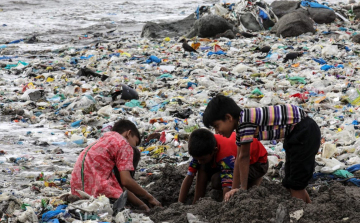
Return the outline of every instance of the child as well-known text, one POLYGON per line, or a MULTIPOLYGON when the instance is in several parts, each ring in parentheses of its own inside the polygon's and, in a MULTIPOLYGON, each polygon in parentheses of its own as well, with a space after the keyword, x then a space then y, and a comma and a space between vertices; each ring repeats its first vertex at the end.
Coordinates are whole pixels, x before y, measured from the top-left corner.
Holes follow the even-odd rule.
MULTIPOLYGON (((237 153, 237 147, 235 143, 236 139, 236 135, 234 131, 229 138, 224 137, 220 135, 216 135, 205 129, 198 129, 191 133, 188 146, 190 155, 193 156, 193 160, 191 161, 188 169, 188 173, 183 182, 181 187, 178 201, 184 203, 197 171, 198 172, 195 189, 195 194, 193 204, 200 198, 204 196, 208 180, 211 179, 212 187, 215 189, 223 189, 223 195, 231 190, 235 158, 237 153)), ((250 168, 249 182, 251 182, 251 186, 260 184, 262 176, 266 174, 268 169, 267 152, 261 143, 256 140, 251 145, 250 168)))
POLYGON ((284 144, 284 148, 286 152, 285 176, 282 182, 283 186, 289 190, 292 196, 301 199, 307 203, 311 202, 308 194, 305 189, 312 176, 315 164, 315 157, 320 146, 321 135, 320 130, 316 122, 312 119, 299 107, 292 105, 281 105, 258 108, 242 109, 237 105, 233 99, 219 94, 210 101, 203 115, 203 121, 206 127, 214 126, 216 132, 226 137, 230 137, 232 132, 236 129, 236 143, 238 147, 238 154, 235 162, 234 177, 232 189, 225 197, 226 202, 239 188, 247 190, 248 186, 249 160, 250 143, 256 138, 260 140, 272 140, 285 138, 284 144))
POLYGON ((123 192, 123 188, 128 189, 128 200, 140 208, 148 211, 149 209, 138 197, 147 200, 150 205, 157 206, 161 205, 157 200, 135 182, 131 177, 131 173, 134 169, 133 158, 133 147, 137 146, 140 142, 140 135, 138 130, 132 122, 127 120, 121 120, 114 124, 111 132, 107 132, 97 141, 93 144, 87 147, 79 156, 73 170, 71 180, 71 193, 75 195, 79 196, 77 190, 81 190, 95 197, 100 195, 104 195, 109 198, 118 199, 123 192), (113 170, 115 166, 118 169, 121 185, 119 184, 113 170))

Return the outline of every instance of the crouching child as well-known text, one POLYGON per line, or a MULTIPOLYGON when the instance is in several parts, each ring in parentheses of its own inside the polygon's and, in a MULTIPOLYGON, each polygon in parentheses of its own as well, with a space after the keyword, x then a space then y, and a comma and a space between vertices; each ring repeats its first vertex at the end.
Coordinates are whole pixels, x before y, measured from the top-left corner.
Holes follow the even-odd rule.
MULTIPOLYGON (((200 198, 205 196, 207 184, 210 180, 213 189, 222 190, 223 196, 232 189, 233 176, 235 160, 237 153, 237 147, 235 143, 236 139, 236 134, 234 131, 229 138, 216 134, 215 135, 206 129, 198 129, 191 133, 188 144, 189 153, 193 158, 189 165, 188 172, 182 184, 178 200, 180 202, 185 203, 190 189, 196 175, 195 195, 192 204, 196 203, 200 198)), ((267 173, 268 168, 267 155, 267 151, 259 141, 255 140, 251 145, 250 167, 251 173, 249 176, 249 182, 251 182, 251 186, 260 184, 263 176, 267 173)))
POLYGON ((119 198, 125 189, 128 190, 128 201, 141 209, 148 211, 149 207, 141 200, 146 200, 150 206, 160 206, 161 204, 150 194, 140 186, 136 182, 132 177, 132 173, 134 170, 134 149, 140 142, 140 135, 138 130, 132 122, 127 120, 120 120, 114 124, 112 131, 106 133, 97 141, 83 150, 79 156, 74 166, 71 179, 71 194, 79 196, 78 190, 83 191, 90 195, 97 197, 100 195, 104 195, 109 198, 115 200, 119 198), (114 169, 117 169, 118 179, 117 178, 114 169))

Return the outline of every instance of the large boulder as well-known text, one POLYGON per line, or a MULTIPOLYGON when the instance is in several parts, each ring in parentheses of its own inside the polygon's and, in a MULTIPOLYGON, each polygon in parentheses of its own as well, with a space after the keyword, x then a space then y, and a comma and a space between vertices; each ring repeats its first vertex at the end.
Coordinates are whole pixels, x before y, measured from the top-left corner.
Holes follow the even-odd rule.
POLYGON ((270 6, 271 6, 272 10, 278 18, 280 18, 285 15, 294 11, 300 7, 300 1, 275 1, 273 2, 272 2, 270 6))
POLYGON ((298 36, 304 33, 310 32, 315 33, 315 30, 313 26, 314 24, 313 20, 307 15, 304 13, 299 11, 295 11, 288 14, 287 14, 280 19, 271 30, 272 33, 276 33, 277 36, 287 37, 291 37, 298 36))
POLYGON ((307 10, 310 16, 316 23, 321 24, 327 23, 326 24, 334 22, 336 18, 336 15, 334 11, 329 9, 321 8, 307 8, 307 10))
POLYGON ((195 22, 192 30, 188 33, 187 38, 191 38, 196 36, 203 37, 213 37, 230 29, 236 32, 238 32, 238 30, 230 23, 225 19, 217 15, 206 15, 201 18, 195 22))
POLYGON ((190 15, 184 19, 178 21, 172 22, 161 23, 147 22, 144 26, 142 30, 141 37, 152 38, 159 38, 170 37, 183 36, 187 34, 192 28, 196 19, 194 15, 195 14, 190 15))

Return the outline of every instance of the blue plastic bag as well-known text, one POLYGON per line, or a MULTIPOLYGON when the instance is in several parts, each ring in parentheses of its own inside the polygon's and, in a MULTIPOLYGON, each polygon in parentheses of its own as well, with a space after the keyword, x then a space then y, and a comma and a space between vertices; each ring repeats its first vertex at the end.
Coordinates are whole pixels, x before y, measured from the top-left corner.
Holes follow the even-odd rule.
POLYGON ((160 61, 162 60, 157 57, 153 55, 151 56, 150 56, 148 60, 147 59, 146 63, 152 63, 153 62, 158 63, 162 62, 160 61))
MULTIPOLYGON (((64 213, 67 206, 68 205, 60 205, 53 211, 49 211, 43 214, 42 217, 42 221, 45 222, 49 222, 49 221, 49 220, 58 215, 61 213, 64 213)), ((53 220, 55 221, 50 221, 51 222, 55 223, 60 222, 56 219, 53 220)))
POLYGON ((187 88, 193 87, 191 86, 194 85, 195 85, 197 88, 198 84, 193 82, 188 82, 187 84, 187 88))
POLYGON ((226 55, 226 53, 220 50, 220 51, 215 52, 209 51, 211 52, 208 52, 207 56, 210 56, 214 54, 217 55, 226 55))
POLYGON ((324 5, 320 4, 316 2, 302 1, 301 2, 301 6, 305 7, 318 8, 323 8, 331 10, 333 10, 333 9, 324 5))
POLYGON ((318 59, 313 59, 314 61, 322 65, 327 63, 324 59, 320 58, 318 59))
POLYGON ((348 171, 352 173, 357 171, 360 170, 360 164, 356 164, 356 165, 351 166, 347 168, 348 171))
POLYGON ((54 211, 49 211, 43 214, 42 217, 42 221, 44 222, 48 222, 49 220, 62 213, 65 213, 65 210, 56 210, 54 211))
POLYGON ((327 64, 323 66, 322 65, 321 70, 322 70, 326 71, 335 67, 332 65, 327 65, 327 64))
POLYGON ((352 178, 353 179, 349 179, 348 182, 350 182, 354 184, 359 187, 360 187, 360 179, 352 178))
POLYGON ((267 16, 267 12, 266 14, 263 10, 260 9, 259 12, 259 16, 263 19, 265 20, 269 19, 268 14, 267 16))

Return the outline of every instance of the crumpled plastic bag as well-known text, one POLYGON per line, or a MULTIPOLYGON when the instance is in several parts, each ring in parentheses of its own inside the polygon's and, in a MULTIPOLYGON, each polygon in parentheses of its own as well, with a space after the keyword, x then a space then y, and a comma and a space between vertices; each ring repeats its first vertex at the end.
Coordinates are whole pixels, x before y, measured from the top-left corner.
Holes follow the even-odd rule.
POLYGON ((336 170, 343 169, 345 166, 345 164, 334 158, 329 159, 325 158, 317 157, 316 160, 317 163, 325 165, 325 167, 322 167, 320 170, 321 173, 332 173, 336 171, 336 170))
POLYGON ((85 212, 89 213, 94 212, 98 212, 100 211, 104 213, 105 212, 107 212, 110 217, 113 213, 113 211, 110 204, 109 198, 108 198, 104 196, 100 196, 96 199, 92 197, 91 196, 89 200, 80 200, 75 202, 71 204, 69 204, 69 208, 72 209, 78 209, 85 212))
POLYGON ((356 165, 351 166, 347 168, 347 172, 348 171, 351 173, 355 172, 359 170, 360 170, 360 164, 356 164, 356 165))
POLYGON ((37 223, 39 222, 37 216, 34 211, 33 208, 28 206, 27 208, 26 206, 26 211, 22 213, 18 218, 17 216, 17 221, 23 223, 29 222, 33 223, 37 223))
POLYGON ((329 143, 325 143, 323 146, 323 148, 321 156, 324 158, 329 158, 333 156, 337 151, 336 145, 334 144, 329 143))
POLYGON ((144 214, 131 213, 129 209, 125 209, 124 211, 118 213, 115 218, 115 222, 118 223, 132 222, 135 223, 154 223, 149 217, 142 215, 144 214))
POLYGON ((332 173, 334 175, 341 178, 350 178, 355 176, 353 174, 346 170, 336 170, 336 171, 332 173))
POLYGON ((46 212, 42 215, 42 221, 45 222, 46 222, 58 215, 62 213, 65 213, 65 208, 66 210, 67 205, 59 205, 54 211, 50 211, 46 212))
POLYGON ((98 111, 98 115, 105 117, 110 117, 113 112, 113 109, 111 105, 106 105, 108 106, 105 106, 99 109, 98 111))

